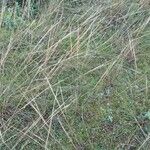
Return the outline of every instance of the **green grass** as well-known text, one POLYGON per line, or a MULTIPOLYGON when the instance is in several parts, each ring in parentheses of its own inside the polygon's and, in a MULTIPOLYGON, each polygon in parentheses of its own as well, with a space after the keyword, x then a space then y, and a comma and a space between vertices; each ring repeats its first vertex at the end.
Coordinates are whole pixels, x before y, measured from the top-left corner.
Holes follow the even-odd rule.
POLYGON ((0 149, 5 150, 62 150, 145 150, 149 150, 150 146, 150 79, 150 26, 150 13, 147 5, 146 7, 140 3, 135 1, 127 1, 115 0, 111 2, 107 1, 103 2, 99 1, 78 1, 53 1, 51 0, 49 4, 39 9, 23 8, 16 4, 11 8, 1 8, 0 49, 0 149))

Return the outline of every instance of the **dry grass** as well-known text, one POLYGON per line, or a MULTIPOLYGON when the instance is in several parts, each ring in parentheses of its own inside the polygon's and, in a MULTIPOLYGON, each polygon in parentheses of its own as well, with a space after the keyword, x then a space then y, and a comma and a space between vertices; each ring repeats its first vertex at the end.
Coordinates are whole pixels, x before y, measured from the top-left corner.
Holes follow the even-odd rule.
POLYGON ((149 149, 149 130, 150 124, 149 107, 150 105, 149 100, 150 96, 149 89, 150 70, 149 67, 150 63, 149 38, 150 40, 149 23, 150 20, 148 8, 143 7, 137 2, 118 1, 92 4, 88 3, 81 4, 77 7, 67 2, 61 1, 51 1, 50 5, 46 7, 42 12, 35 17, 31 15, 29 7, 27 12, 19 8, 23 15, 17 14, 14 10, 13 20, 6 6, 1 9, 1 21, 0 36, 2 40, 0 43, 0 67, 1 71, 0 80, 1 84, 0 91, 0 139, 1 137, 0 149, 9 150, 14 150, 43 149, 47 150, 52 149, 61 149, 92 150, 133 149, 149 149), (22 19, 24 23, 20 23, 19 19, 22 19))

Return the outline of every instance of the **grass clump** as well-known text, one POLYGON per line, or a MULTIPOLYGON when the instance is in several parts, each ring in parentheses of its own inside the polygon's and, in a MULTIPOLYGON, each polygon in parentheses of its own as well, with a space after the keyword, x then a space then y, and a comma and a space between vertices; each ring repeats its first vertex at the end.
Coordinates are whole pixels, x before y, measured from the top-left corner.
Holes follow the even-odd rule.
POLYGON ((38 13, 33 13, 32 9, 28 6, 22 7, 16 3, 12 8, 2 5, 1 11, 0 46, 0 116, 0 139, 1 137, 0 149, 24 150, 33 149, 37 150, 62 149, 69 150, 73 149, 80 150, 124 150, 134 149, 141 150, 149 150, 150 145, 149 141, 150 129, 150 101, 149 83, 150 77, 150 63, 149 59, 150 53, 149 49, 150 29, 149 31, 150 15, 147 4, 146 6, 137 1, 123 1, 119 0, 109 1, 55 1, 51 0, 47 5, 42 4, 42 8, 37 2, 38 13))

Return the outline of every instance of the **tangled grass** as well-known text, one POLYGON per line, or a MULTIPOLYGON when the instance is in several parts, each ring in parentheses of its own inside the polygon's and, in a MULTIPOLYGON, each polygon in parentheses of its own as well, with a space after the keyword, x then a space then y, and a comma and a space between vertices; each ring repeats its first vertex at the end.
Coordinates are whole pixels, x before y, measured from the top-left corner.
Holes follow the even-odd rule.
POLYGON ((102 1, 54 1, 50 0, 49 5, 44 6, 36 13, 29 7, 22 8, 17 5, 10 8, 3 5, 1 9, 0 20, 0 90, 0 149, 5 150, 48 150, 52 149, 57 150, 70 150, 74 149, 79 150, 129 150, 133 149, 142 150, 149 150, 150 144, 150 93, 149 89, 150 85, 150 19, 149 4, 145 5, 146 1, 141 2, 124 0, 102 1))

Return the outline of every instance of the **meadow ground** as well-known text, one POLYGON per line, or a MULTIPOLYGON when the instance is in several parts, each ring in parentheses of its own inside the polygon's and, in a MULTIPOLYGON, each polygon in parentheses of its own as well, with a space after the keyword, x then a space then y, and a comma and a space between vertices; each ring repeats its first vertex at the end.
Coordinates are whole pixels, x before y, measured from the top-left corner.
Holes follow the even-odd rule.
POLYGON ((103 1, 97 0, 71 0, 51 0, 47 4, 43 5, 29 3, 22 8, 17 2, 11 6, 1 5, 0 22, 0 149, 3 150, 150 150, 150 11, 149 0, 138 1, 134 0, 107 0, 103 1))

